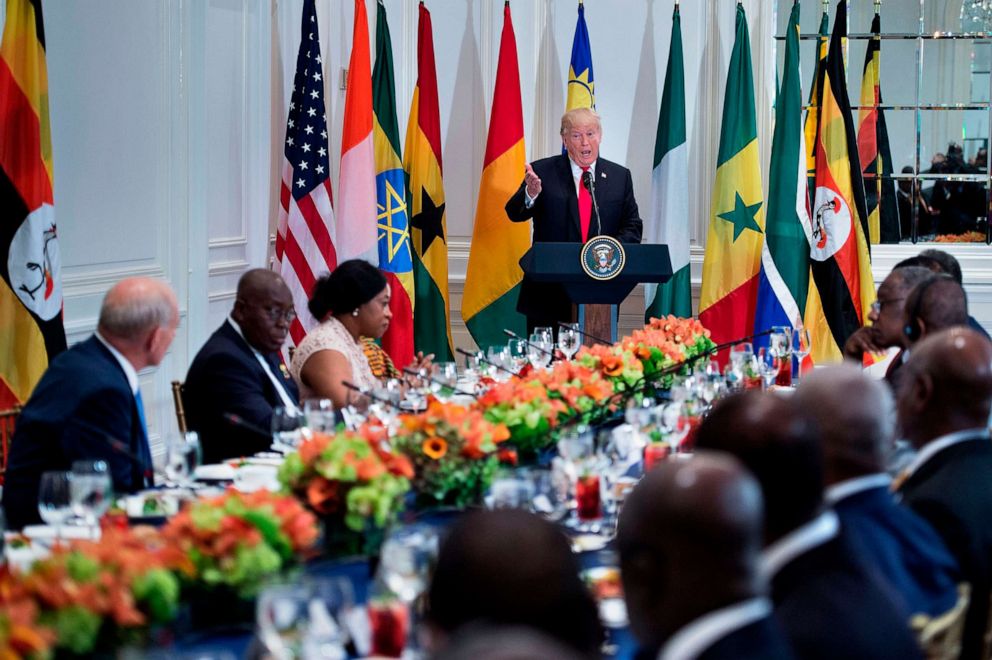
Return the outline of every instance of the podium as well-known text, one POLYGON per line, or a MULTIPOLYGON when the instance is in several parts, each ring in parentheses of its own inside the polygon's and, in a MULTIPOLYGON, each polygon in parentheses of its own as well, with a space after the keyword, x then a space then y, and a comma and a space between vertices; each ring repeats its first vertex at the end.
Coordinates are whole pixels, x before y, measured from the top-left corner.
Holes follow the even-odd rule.
POLYGON ((623 269, 610 280, 596 280, 584 272, 580 259, 584 244, 573 242, 539 242, 534 244, 518 262, 528 278, 536 282, 561 284, 572 303, 586 305, 583 330, 593 337, 611 338, 613 331, 610 306, 620 304, 630 293, 638 283, 665 283, 672 277, 671 262, 667 245, 651 244, 623 244, 626 259, 623 269))

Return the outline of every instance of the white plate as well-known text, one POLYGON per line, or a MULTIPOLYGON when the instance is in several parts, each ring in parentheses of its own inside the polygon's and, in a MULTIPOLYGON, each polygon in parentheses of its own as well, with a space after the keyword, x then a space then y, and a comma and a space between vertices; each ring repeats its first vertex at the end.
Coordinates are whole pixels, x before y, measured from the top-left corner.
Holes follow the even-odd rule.
POLYGON ((277 477, 277 467, 269 465, 257 465, 247 464, 235 470, 234 484, 235 488, 243 492, 253 492, 264 489, 274 492, 280 490, 280 484, 277 477))
POLYGON ((210 464, 198 466, 194 472, 194 479, 201 480, 234 480, 236 469, 228 464, 210 464))
MULTIPOLYGON (((21 532, 30 539, 41 541, 53 541, 56 537, 57 527, 46 525, 28 525, 21 532)), ((83 526, 69 525, 64 525, 58 530, 60 539, 74 540, 79 539, 93 539, 95 528, 83 526)))
POLYGON ((270 466, 278 468, 285 462, 285 458, 280 456, 279 457, 265 456, 253 456, 244 459, 244 464, 249 465, 255 465, 270 466))

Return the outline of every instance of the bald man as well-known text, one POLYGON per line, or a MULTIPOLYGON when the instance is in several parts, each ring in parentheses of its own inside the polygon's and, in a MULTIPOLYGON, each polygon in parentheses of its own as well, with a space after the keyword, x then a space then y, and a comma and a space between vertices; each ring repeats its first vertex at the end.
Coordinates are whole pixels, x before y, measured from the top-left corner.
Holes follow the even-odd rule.
POLYGON ((981 658, 982 639, 989 615, 990 588, 992 580, 992 451, 988 423, 992 398, 992 344, 973 330, 958 327, 936 333, 916 344, 897 384, 897 406, 900 432, 920 451, 907 469, 898 492, 903 502, 933 525, 959 563, 964 577, 971 585, 971 600, 966 620, 962 658, 981 658))
POLYGON ((43 471, 70 471, 74 460, 102 460, 107 463, 115 493, 128 493, 154 484, 143 401, 139 390, 138 371, 160 363, 175 336, 179 319, 176 297, 166 283, 148 278, 129 278, 117 283, 103 298, 96 334, 53 359, 20 415, 11 445, 3 492, 3 504, 9 528, 18 528, 41 521, 38 511, 39 482, 43 471))
POLYGON ((225 459, 250 455, 269 448, 271 443, 270 429, 273 411, 276 407, 297 408, 300 392, 282 361, 280 353, 295 315, 292 295, 280 275, 265 269, 252 269, 239 279, 235 303, 230 316, 208 340, 196 355, 187 374, 183 396, 189 427, 199 433, 205 463, 219 462, 225 459), (232 414, 243 421, 240 425, 230 422, 232 414))
POLYGON ((914 286, 907 296, 905 304, 905 315, 904 332, 907 338, 907 346, 911 347, 927 335, 955 326, 968 326, 968 313, 967 296, 962 286, 948 274, 937 274, 930 277, 914 286))
POLYGON ((885 472, 885 461, 894 444, 894 402, 889 388, 879 381, 870 379, 855 365, 839 365, 817 370, 804 379, 795 396, 796 404, 818 423, 823 441, 825 486, 825 498, 837 514, 844 529, 859 548, 862 557, 902 598, 910 613, 936 617, 953 608, 957 599, 957 565, 940 538, 929 524, 904 507, 899 507, 890 491, 891 479, 885 472))
POLYGON ((922 653, 909 629, 909 613, 887 585, 873 573, 832 510, 823 507, 823 460, 818 427, 795 402, 776 394, 752 391, 722 399, 699 426, 696 448, 727 451, 741 460, 760 482, 765 507, 765 524, 762 568, 771 581, 772 598, 776 614, 796 655, 805 660, 920 658, 922 653))
POLYGON ((772 603, 767 597, 768 586, 758 570, 762 543, 762 498, 759 485, 733 456, 716 452, 700 452, 688 462, 665 463, 648 473, 627 498, 619 521, 617 541, 631 630, 642 647, 639 656, 655 658, 753 659, 793 658, 778 623, 772 617, 772 603))

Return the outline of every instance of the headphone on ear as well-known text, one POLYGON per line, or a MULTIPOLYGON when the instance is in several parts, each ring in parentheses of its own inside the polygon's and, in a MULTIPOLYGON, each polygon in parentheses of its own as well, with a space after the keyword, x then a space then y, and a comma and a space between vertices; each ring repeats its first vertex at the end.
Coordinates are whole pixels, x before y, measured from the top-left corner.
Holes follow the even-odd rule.
POLYGON ((907 318, 906 324, 903 330, 904 334, 911 343, 914 343, 920 339, 922 334, 922 327, 919 318, 925 293, 928 288, 942 279, 948 279, 941 274, 932 276, 921 283, 917 288, 916 295, 913 306, 907 318))

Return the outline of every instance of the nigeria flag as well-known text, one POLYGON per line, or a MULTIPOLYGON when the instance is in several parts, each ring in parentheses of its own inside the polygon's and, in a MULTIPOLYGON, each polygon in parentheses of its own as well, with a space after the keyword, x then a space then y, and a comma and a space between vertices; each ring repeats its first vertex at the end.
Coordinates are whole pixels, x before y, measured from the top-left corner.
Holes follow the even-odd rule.
POLYGON ((647 284, 645 290, 645 323, 651 318, 673 314, 680 317, 692 316, 689 256, 688 177, 683 59, 679 9, 676 3, 673 18, 672 35, 658 124, 654 156, 651 215, 645 224, 644 243, 667 243, 670 253, 673 276, 666 284, 647 284))

